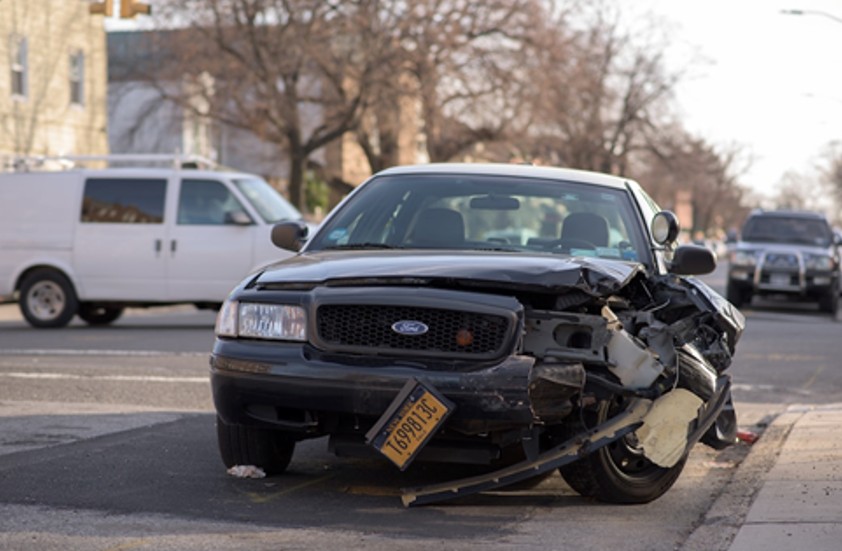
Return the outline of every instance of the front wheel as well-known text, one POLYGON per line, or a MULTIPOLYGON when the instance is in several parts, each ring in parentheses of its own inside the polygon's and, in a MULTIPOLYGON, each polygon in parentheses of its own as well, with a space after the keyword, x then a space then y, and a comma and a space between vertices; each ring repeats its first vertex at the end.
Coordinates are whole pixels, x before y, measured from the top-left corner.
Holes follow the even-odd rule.
POLYGON ((294 451, 295 441, 290 435, 281 431, 242 425, 227 424, 218 415, 216 423, 219 450, 223 462, 227 468, 239 465, 251 465, 259 467, 268 475, 282 474, 290 463, 294 451))
POLYGON ((63 274, 51 269, 37 269, 26 276, 21 283, 20 290, 19 307, 23 316, 31 326, 42 328, 56 328, 66 326, 77 312, 78 302, 75 291, 71 283, 63 274))
MULTIPOLYGON (((604 502, 623 504, 636 504, 647 503, 656 499, 670 489, 680 475, 687 460, 687 454, 674 466, 667 468, 656 465, 644 456, 633 432, 573 463, 559 468, 562 477, 576 492, 586 497, 592 497, 604 502)), ((602 402, 596 412, 589 415, 590 422, 601 423, 625 409, 623 400, 619 398, 611 402, 602 402)))
POLYGON ((744 305, 751 303, 751 291, 740 287, 729 280, 726 290, 726 299, 735 307, 739 309, 744 305))
POLYGON ((826 293, 821 296, 819 300, 819 307, 820 311, 836 316, 839 306, 839 290, 837 286, 832 286, 826 293))

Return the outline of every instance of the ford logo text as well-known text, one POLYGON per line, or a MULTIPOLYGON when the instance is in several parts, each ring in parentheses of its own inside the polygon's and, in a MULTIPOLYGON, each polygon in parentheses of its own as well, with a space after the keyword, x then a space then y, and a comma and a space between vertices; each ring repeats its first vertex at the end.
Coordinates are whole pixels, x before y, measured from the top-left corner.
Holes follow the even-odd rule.
POLYGON ((429 330, 428 326, 422 322, 411 320, 401 320, 394 323, 391 327, 393 331, 401 335, 411 336, 422 335, 426 334, 429 330))

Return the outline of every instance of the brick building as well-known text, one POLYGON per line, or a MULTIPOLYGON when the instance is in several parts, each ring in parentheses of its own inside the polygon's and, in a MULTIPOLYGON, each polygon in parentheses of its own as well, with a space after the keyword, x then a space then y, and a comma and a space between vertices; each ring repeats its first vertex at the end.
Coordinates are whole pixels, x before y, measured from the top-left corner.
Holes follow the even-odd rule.
POLYGON ((12 155, 107 154, 108 150, 106 103, 107 93, 106 70, 106 39, 102 16, 89 15, 89 2, 85 0, 2 0, 0 7, 0 135, 0 155, 12 155))

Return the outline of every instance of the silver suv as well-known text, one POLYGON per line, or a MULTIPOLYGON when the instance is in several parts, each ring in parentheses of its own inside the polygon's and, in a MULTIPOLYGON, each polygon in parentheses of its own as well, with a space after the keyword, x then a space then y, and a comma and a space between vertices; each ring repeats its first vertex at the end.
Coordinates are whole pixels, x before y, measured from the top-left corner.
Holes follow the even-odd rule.
POLYGON ((817 302, 820 310, 835 315, 838 309, 839 297, 839 242, 824 216, 815 212, 793 211, 756 211, 749 216, 743 228, 740 240, 730 255, 727 290, 727 299, 737 307, 750 304, 753 295, 775 295, 817 302))

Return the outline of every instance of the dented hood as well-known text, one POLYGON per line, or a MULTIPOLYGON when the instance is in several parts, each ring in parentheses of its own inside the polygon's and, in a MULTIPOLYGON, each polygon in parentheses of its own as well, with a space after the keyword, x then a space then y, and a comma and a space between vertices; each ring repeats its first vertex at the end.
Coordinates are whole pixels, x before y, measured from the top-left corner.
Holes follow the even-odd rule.
POLYGON ((332 285, 349 285, 428 284, 435 281, 472 286, 494 285, 499 287, 556 291, 574 288, 596 295, 610 294, 626 285, 634 276, 645 269, 640 263, 587 257, 568 257, 557 255, 533 255, 479 251, 462 251, 455 253, 416 251, 354 251, 324 251, 301 254, 266 268, 254 283, 259 286, 277 288, 292 286, 327 284, 332 285))

